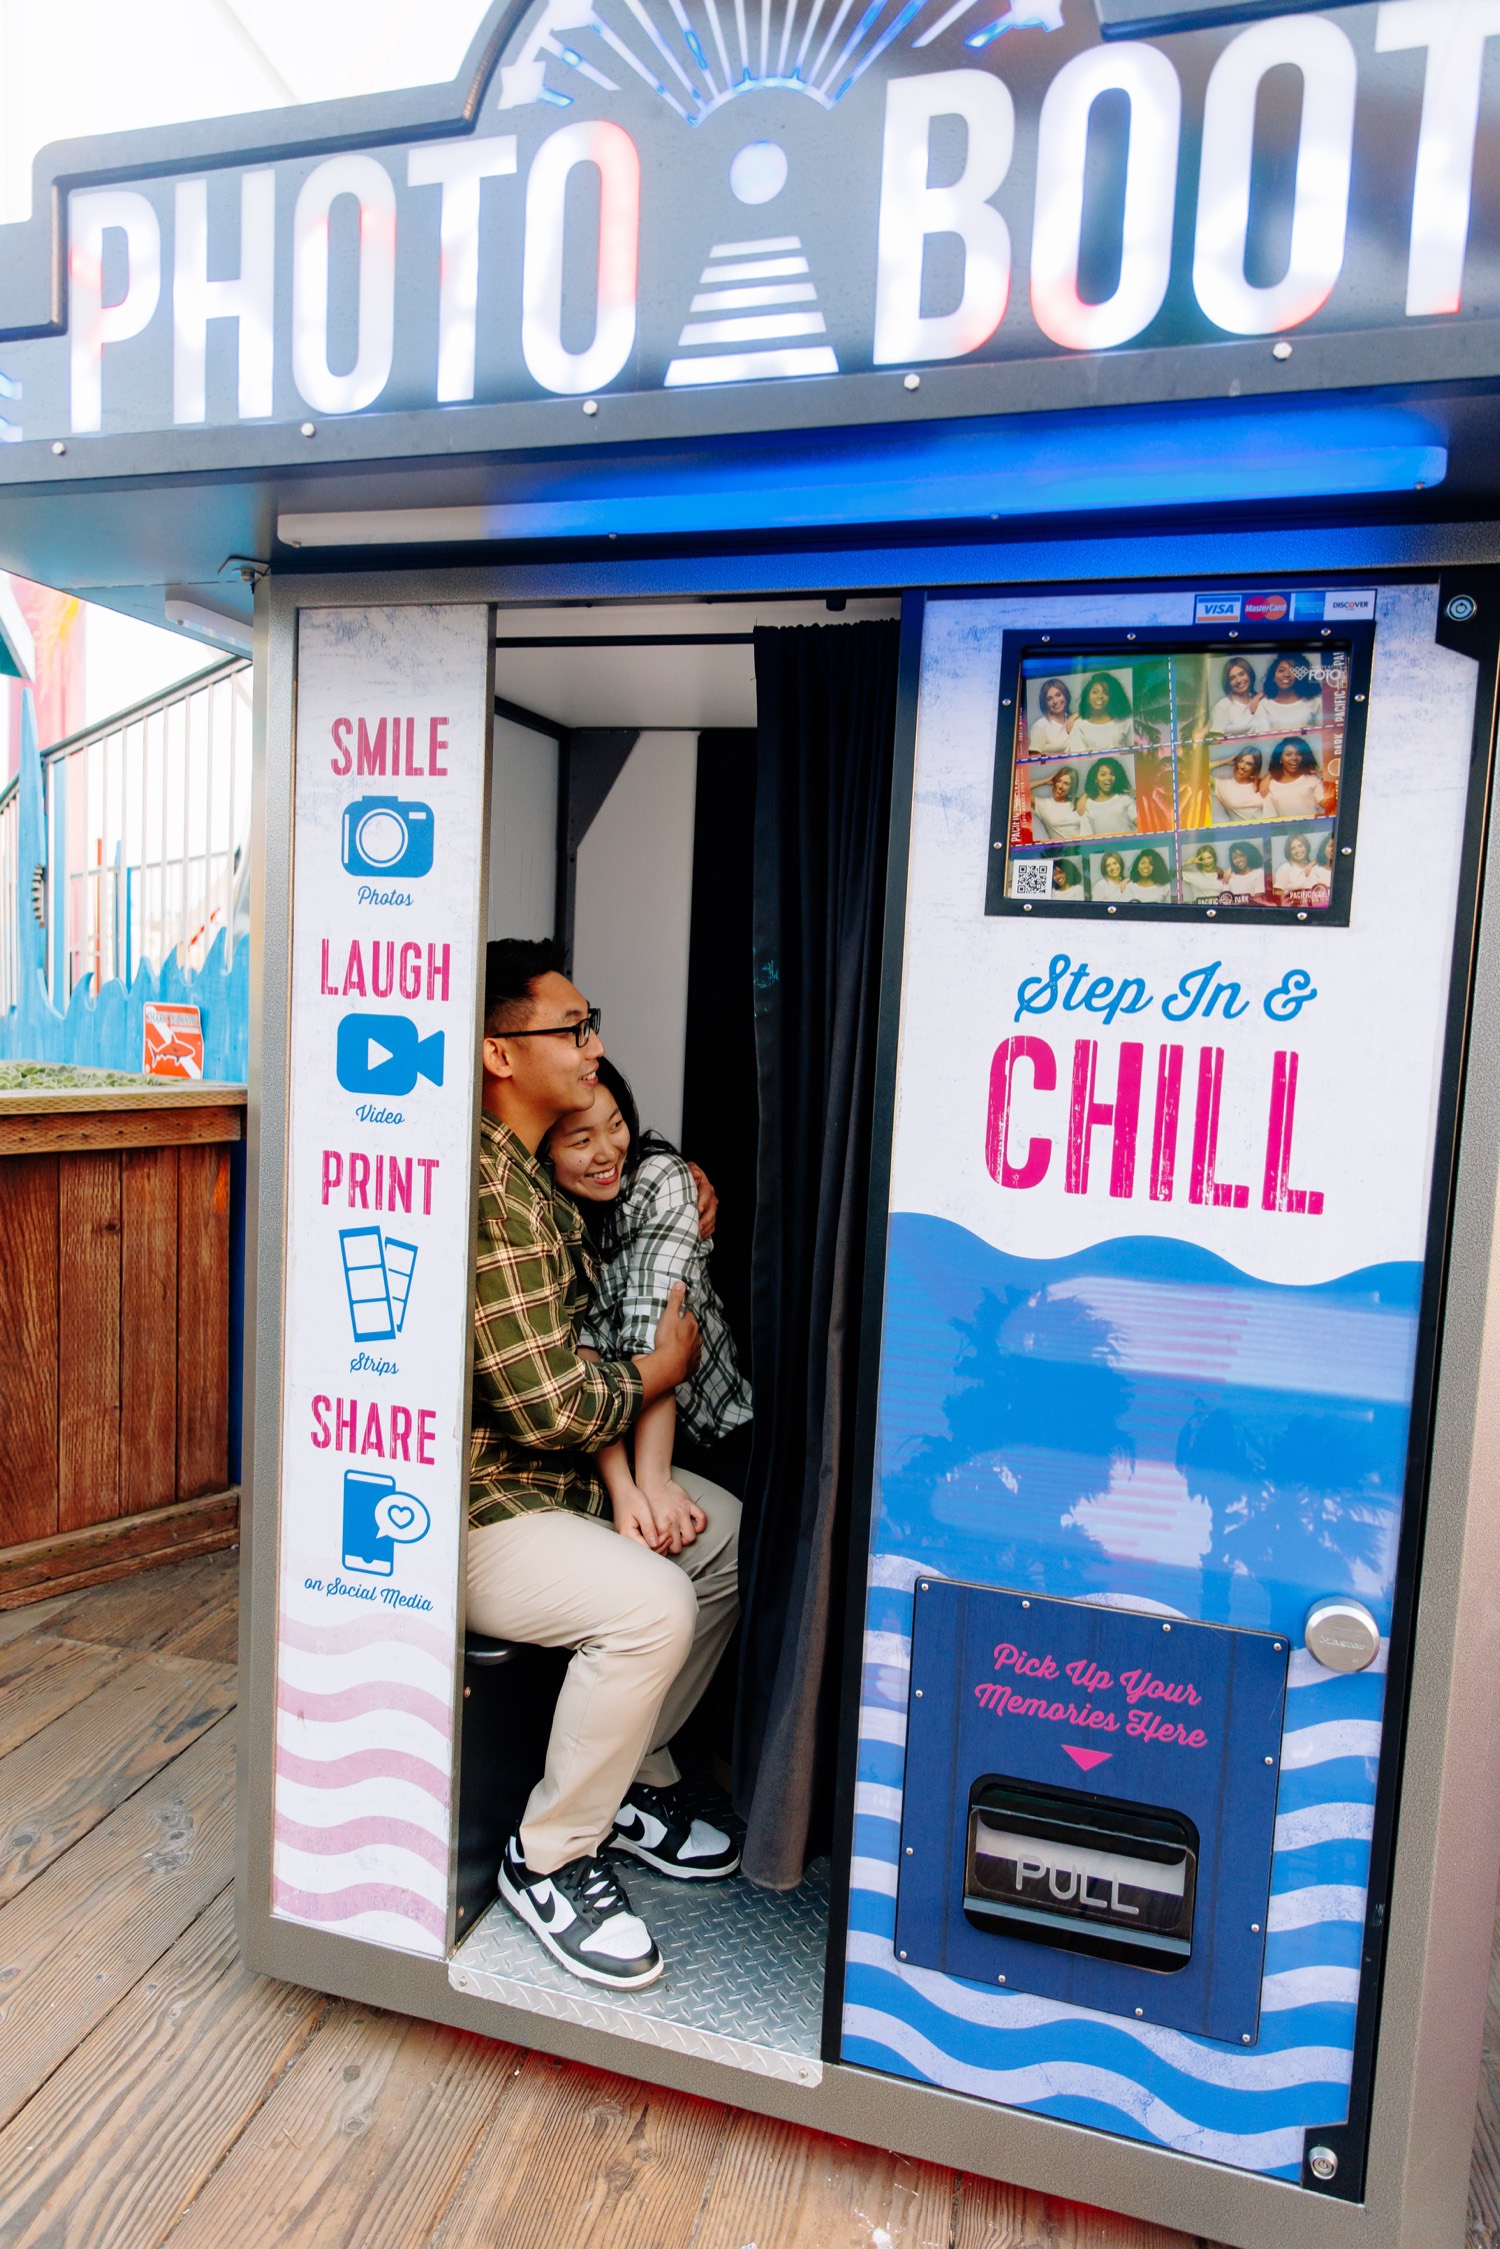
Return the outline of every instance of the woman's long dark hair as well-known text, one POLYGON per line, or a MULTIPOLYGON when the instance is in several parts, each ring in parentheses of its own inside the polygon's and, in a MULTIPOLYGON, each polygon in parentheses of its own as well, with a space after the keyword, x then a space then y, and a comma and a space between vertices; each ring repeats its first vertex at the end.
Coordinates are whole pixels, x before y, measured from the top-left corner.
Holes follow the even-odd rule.
POLYGON ((1132 785, 1120 760, 1112 756, 1105 756, 1097 759, 1090 767, 1085 779, 1085 794, 1097 801, 1098 793, 1097 782, 1100 771, 1106 767, 1111 768, 1115 776, 1116 794, 1120 796, 1130 795, 1132 785))
POLYGON ((1106 690, 1106 711, 1108 719, 1117 721, 1131 716, 1131 703, 1123 685, 1113 673, 1101 671, 1090 675, 1085 681, 1079 697, 1079 713, 1087 721, 1090 717, 1089 700, 1090 692, 1096 684, 1103 683, 1106 690))
POLYGON ((1278 744, 1272 756, 1271 765, 1271 776, 1284 780, 1293 779, 1299 776, 1288 774, 1285 762, 1285 753, 1290 750, 1298 752, 1298 763, 1301 774, 1317 773, 1319 769, 1316 756, 1310 744, 1303 737, 1287 737, 1278 744))
MULTIPOLYGON (((649 1154, 677 1155, 679 1151, 653 1128, 641 1129, 637 1104, 627 1078, 606 1056, 601 1058, 598 1069, 598 1084, 613 1098, 629 1133, 629 1142, 622 1163, 621 1195, 606 1204, 580 1200, 576 1203, 588 1234, 599 1256, 607 1262, 619 1248, 618 1209, 640 1162, 649 1154)), ((551 1137, 549 1133, 539 1152, 546 1156, 551 1137)))

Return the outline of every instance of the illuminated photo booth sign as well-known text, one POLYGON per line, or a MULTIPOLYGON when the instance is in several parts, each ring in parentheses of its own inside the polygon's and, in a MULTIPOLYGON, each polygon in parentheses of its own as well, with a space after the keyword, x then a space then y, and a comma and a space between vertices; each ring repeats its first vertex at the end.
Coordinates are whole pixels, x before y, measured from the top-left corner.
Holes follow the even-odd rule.
MULTIPOLYGON (((876 417, 903 411, 900 391, 849 379, 954 364, 991 370, 913 412, 982 412, 1034 401, 998 370, 1085 355, 1287 335, 1352 336, 1422 321, 1468 324, 1500 310, 1500 259, 1469 227, 1494 16, 1479 0, 1398 0, 1149 39, 1105 40, 1083 0, 781 0, 749 11, 720 0, 544 0, 526 10, 496 10, 453 89, 76 145, 40 159, 34 219, 0 231, 5 434, 20 443, 213 427, 257 463, 268 458, 262 424, 340 457, 322 418, 448 410, 443 444, 461 444, 461 409, 611 393, 657 394, 657 413, 614 434, 876 417), (745 407, 774 383, 777 404, 745 407)), ((1167 359, 1143 361, 1120 396, 1181 395, 1167 359)), ((1275 369, 1267 354, 1251 388, 1331 381, 1331 370, 1275 369)), ((1368 381, 1367 358, 1341 379, 1368 381)))

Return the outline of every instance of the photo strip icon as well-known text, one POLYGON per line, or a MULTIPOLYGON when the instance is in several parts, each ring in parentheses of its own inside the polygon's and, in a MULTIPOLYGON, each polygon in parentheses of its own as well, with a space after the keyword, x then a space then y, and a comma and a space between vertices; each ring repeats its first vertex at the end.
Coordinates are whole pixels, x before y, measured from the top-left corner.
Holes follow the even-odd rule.
POLYGON ((377 1227, 342 1229, 339 1238, 349 1310, 355 1340, 362 1343, 394 1340, 404 1325, 417 1253, 416 1245, 384 1237, 377 1227))

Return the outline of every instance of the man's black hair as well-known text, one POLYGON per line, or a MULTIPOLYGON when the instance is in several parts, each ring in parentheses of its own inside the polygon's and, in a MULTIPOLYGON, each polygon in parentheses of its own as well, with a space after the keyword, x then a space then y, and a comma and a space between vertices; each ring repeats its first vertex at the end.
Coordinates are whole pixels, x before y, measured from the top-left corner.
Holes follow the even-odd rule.
POLYGON ((506 1030, 522 1029, 532 1003, 534 982, 549 973, 565 973, 561 947, 552 939, 528 940, 511 938, 488 942, 486 950, 485 1008, 484 1027, 486 1036, 497 1036, 506 1030))

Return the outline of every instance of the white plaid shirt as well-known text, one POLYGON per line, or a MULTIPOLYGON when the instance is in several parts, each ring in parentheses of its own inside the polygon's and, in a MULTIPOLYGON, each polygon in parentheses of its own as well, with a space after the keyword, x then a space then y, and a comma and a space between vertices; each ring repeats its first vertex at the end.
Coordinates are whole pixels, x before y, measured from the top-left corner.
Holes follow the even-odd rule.
POLYGON ((626 1184, 615 1209, 619 1249, 600 1269, 595 1296, 586 1315, 582 1337, 606 1359, 629 1358, 650 1351, 671 1283, 681 1279, 702 1334, 702 1356, 695 1374, 675 1392, 684 1433, 701 1444, 726 1436, 753 1416, 752 1394, 740 1369, 724 1311, 709 1276, 711 1248, 699 1235, 696 1188, 686 1163, 673 1153, 654 1152, 646 1154, 626 1184))

